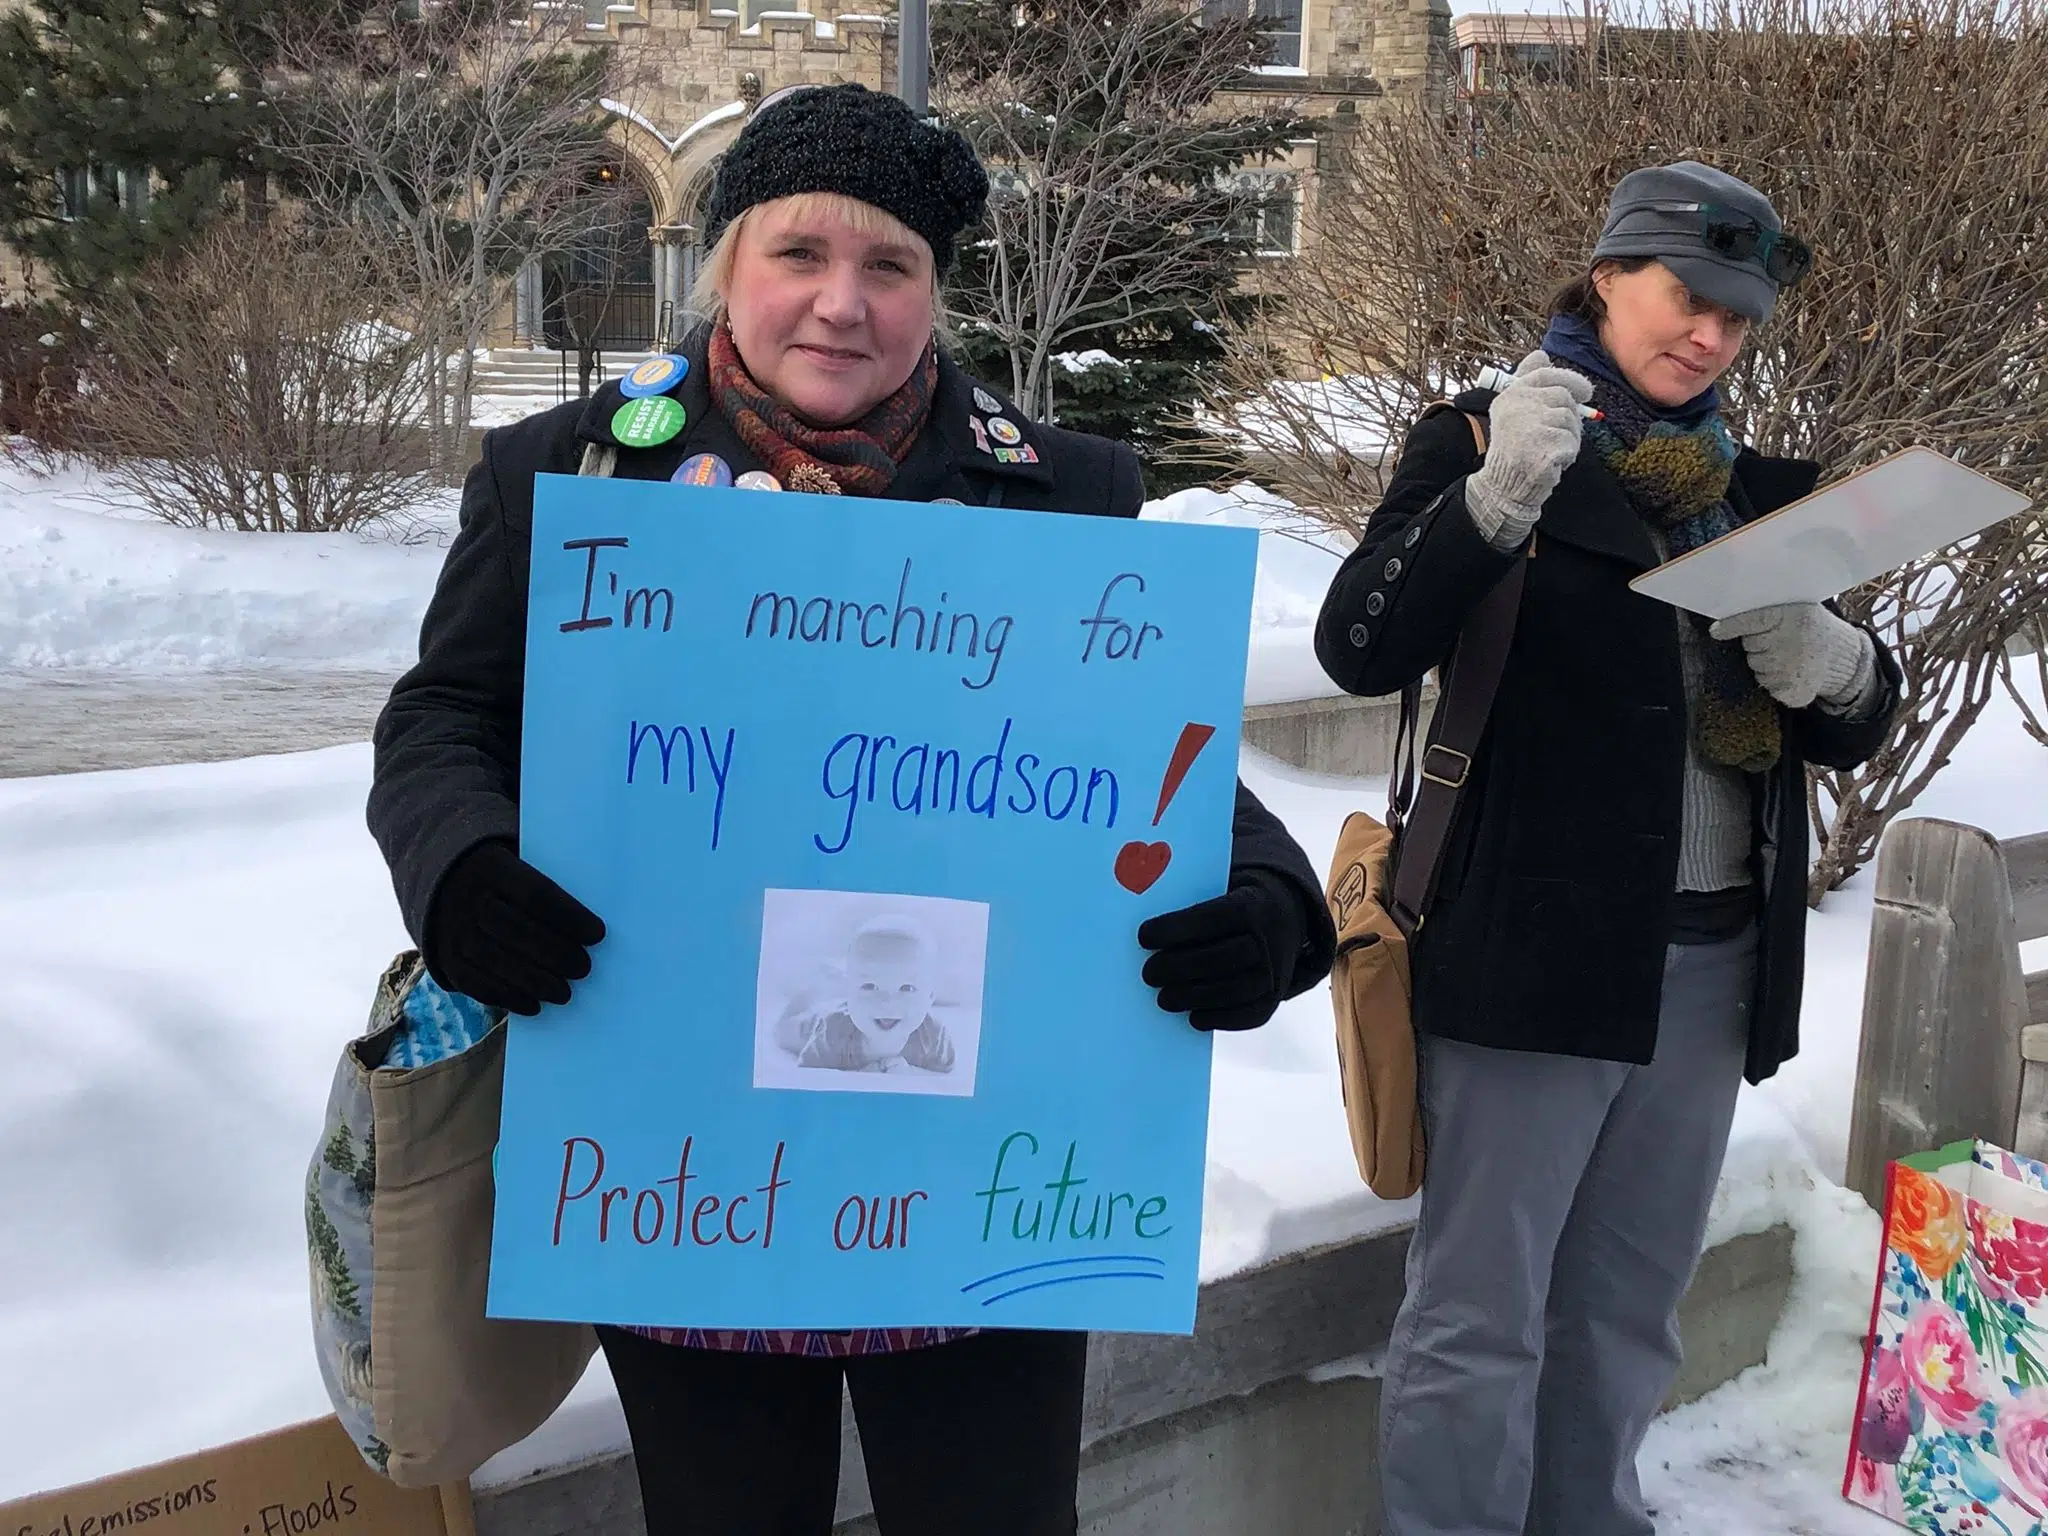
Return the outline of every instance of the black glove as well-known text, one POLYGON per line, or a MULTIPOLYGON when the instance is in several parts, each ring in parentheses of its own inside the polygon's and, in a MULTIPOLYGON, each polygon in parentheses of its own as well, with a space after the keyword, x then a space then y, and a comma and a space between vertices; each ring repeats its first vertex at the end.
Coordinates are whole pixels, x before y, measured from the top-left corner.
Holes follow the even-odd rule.
POLYGON ((1159 990, 1159 1006, 1167 1012, 1188 1012, 1191 1025, 1200 1030, 1241 1030, 1259 1027, 1271 1018, 1287 992, 1306 929, 1298 896, 1284 879, 1260 867, 1233 871, 1227 894, 1185 909, 1148 919, 1137 932, 1140 945, 1154 952, 1143 967, 1143 981, 1159 990))
POLYGON ((469 849, 449 867, 430 903, 422 945, 428 971, 443 988, 522 1015, 537 1015, 543 1003, 565 1004, 571 996, 570 983, 588 976, 592 965, 587 950, 606 935, 603 922, 540 871, 523 861, 508 842, 490 839, 469 849))

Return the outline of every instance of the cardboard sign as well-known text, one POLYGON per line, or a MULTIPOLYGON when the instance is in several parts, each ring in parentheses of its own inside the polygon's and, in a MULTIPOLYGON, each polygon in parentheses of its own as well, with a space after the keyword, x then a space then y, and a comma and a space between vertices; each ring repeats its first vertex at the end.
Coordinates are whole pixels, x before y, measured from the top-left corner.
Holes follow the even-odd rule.
POLYGON ((1632 590, 1715 620, 1773 605, 1827 600, 2025 510, 2030 499, 1931 450, 1913 447, 1788 505, 1632 580, 1632 590))
POLYGON ((604 917, 609 932, 572 1004, 511 1025, 490 1294, 493 1316, 741 1329, 964 1325, 1188 1331, 1195 1315, 1211 1047, 1141 981, 1140 921, 1226 889, 1255 541, 1250 530, 545 476, 537 483, 521 785, 523 853, 604 917))
POLYGON ((331 1416, 169 1462, 0 1506, 0 1536, 110 1536, 142 1529, 154 1536, 406 1536, 475 1536, 467 1489, 454 1484, 442 1490, 401 1490, 369 1470, 336 1419, 331 1416))

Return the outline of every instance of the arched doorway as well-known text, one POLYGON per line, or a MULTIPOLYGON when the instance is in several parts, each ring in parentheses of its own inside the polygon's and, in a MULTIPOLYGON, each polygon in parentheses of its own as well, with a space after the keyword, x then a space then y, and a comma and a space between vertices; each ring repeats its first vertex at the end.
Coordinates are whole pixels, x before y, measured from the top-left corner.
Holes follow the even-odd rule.
POLYGON ((564 252, 542 263, 542 334, 547 346, 584 355, 613 351, 640 351, 652 346, 657 326, 654 251, 649 232, 655 220, 653 201, 643 185, 623 168, 615 166, 599 170, 584 196, 590 213, 583 234, 564 252))
POLYGON ((708 253, 704 244, 705 210, 722 154, 707 161, 693 177, 681 201, 685 212, 675 249, 676 291, 679 314, 688 311, 690 298, 708 253))

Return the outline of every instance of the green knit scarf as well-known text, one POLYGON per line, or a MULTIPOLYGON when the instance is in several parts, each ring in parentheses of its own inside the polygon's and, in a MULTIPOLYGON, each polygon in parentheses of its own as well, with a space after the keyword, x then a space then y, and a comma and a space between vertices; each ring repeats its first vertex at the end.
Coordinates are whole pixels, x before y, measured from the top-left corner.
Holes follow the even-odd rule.
MULTIPOLYGON (((1589 423, 1585 433, 1639 515, 1664 536, 1669 558, 1675 558, 1740 526, 1728 499, 1736 449, 1717 412, 1691 428, 1656 418, 1632 391, 1599 378, 1593 399, 1605 419, 1589 423)), ((1695 748, 1706 761, 1750 772, 1761 772, 1779 761, 1782 743, 1777 705, 1755 680, 1740 643, 1716 641, 1706 633, 1708 620, 1686 615, 1700 629, 1703 687, 1692 711, 1695 748)))

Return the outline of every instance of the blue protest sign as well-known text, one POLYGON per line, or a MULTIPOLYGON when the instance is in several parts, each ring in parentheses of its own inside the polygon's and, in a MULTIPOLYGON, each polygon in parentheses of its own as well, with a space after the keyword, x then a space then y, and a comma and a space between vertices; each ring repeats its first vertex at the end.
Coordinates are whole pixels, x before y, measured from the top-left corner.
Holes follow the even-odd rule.
POLYGON ((1225 889, 1255 542, 1251 531, 544 475, 537 480, 521 784, 523 853, 604 917, 609 930, 571 1004, 513 1024, 508 1044, 490 1303, 493 1315, 715 1328, 820 1328, 951 1325, 1184 1331, 1193 1327, 1211 1047, 1141 982, 1140 921, 1225 889))

